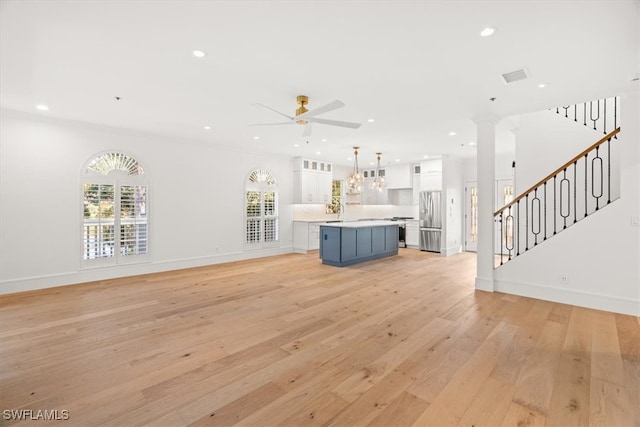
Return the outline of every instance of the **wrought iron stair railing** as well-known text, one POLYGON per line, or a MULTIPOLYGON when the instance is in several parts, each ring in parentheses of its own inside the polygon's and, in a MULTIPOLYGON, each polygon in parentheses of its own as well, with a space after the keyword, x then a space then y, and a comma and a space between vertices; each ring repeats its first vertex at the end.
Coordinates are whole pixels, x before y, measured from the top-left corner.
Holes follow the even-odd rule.
MULTIPOLYGON (((555 112, 560 115, 577 123, 581 123, 585 126, 591 127, 595 130, 607 135, 610 131, 618 128, 618 114, 619 108, 618 101, 618 97, 612 97, 599 100, 555 108, 555 112)), ((615 140, 618 137, 614 136, 615 140)))
POLYGON ((619 188, 616 174, 612 174, 612 167, 617 166, 617 158, 612 151, 612 141, 621 130, 617 128, 535 184, 494 213, 494 221, 497 229, 499 266, 528 251, 565 229, 604 207, 619 197, 619 188))

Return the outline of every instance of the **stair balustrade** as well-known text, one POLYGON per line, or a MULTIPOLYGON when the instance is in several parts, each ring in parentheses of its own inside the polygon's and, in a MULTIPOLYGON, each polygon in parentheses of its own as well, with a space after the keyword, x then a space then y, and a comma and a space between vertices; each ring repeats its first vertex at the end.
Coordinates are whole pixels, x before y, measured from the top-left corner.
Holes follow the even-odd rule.
POLYGON ((617 166, 618 160, 612 149, 612 139, 616 139, 621 128, 617 128, 564 164, 515 198, 509 203, 494 213, 494 219, 497 230, 498 242, 499 266, 528 251, 572 225, 604 207, 619 197, 619 189, 618 174, 612 174, 612 168, 617 166))
MULTIPOLYGON (((618 129, 618 120, 619 102, 618 97, 612 97, 599 100, 581 103, 567 106, 559 107, 555 109, 556 114, 562 115, 566 118, 572 120, 577 123, 581 123, 585 126, 593 127, 593 130, 599 131, 606 135, 610 129, 618 129)), ((617 139, 617 135, 613 138, 617 139)))

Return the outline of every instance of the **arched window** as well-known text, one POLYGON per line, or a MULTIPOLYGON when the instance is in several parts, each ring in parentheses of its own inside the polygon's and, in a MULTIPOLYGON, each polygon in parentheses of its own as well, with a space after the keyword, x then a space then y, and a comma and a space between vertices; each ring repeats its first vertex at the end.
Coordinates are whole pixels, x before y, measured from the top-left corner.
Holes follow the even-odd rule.
POLYGON ((82 226, 82 264, 86 266, 105 264, 116 264, 142 261, 148 258, 148 215, 148 186, 145 180, 143 168, 136 159, 126 154, 115 152, 106 152, 97 156, 87 163, 82 175, 82 199, 83 203, 82 226))
POLYGON ((278 203, 277 182, 274 176, 268 170, 260 169, 256 169, 249 174, 245 184, 245 242, 247 246, 257 248, 277 243, 279 239, 278 212, 278 203))

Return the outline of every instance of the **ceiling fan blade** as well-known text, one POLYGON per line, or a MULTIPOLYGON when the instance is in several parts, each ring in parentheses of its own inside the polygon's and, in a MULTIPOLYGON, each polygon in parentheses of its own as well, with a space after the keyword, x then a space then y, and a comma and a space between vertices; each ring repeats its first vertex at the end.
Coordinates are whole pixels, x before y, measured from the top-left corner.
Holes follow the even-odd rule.
POLYGON ((290 120, 291 120, 295 119, 293 117, 278 111, 272 108, 262 104, 258 103, 254 104, 256 105, 271 111, 277 114, 287 118, 290 120))
POLYGON ((283 125, 287 125, 296 124, 296 122, 290 121, 292 122, 287 122, 269 123, 265 123, 249 124, 249 126, 268 126, 283 125))
POLYGON ((350 128, 355 129, 359 128, 362 125, 359 123, 349 122, 333 120, 324 119, 312 117, 309 117, 305 119, 309 122, 317 123, 321 124, 337 126, 350 128))
POLYGON ((304 128, 303 134, 302 135, 303 137, 307 137, 311 135, 312 129, 312 128, 311 124, 306 124, 304 128))
POLYGON ((295 117, 297 119, 308 117, 312 117, 316 115, 322 114, 345 106, 345 104, 338 100, 332 102, 323 106, 306 112, 295 117))

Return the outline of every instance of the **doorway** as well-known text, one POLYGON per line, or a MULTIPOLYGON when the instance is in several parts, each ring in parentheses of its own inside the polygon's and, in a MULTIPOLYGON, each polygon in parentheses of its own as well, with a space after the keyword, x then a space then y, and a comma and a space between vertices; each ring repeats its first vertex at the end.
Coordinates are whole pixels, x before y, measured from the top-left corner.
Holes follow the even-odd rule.
MULTIPOLYGON (((478 213, 478 190, 477 181, 469 181, 465 183, 465 251, 477 252, 478 213)), ((493 209, 496 210, 509 203, 514 199, 514 190, 513 179, 497 179, 495 185, 495 199, 496 205, 493 209)), ((503 228, 503 235, 500 236, 499 227, 496 227, 496 245, 495 247, 498 253, 501 246, 512 246, 513 238, 512 223, 503 228)))
POLYGON ((465 183, 465 251, 477 252, 477 236, 478 214, 478 200, 477 181, 469 181, 465 183))

